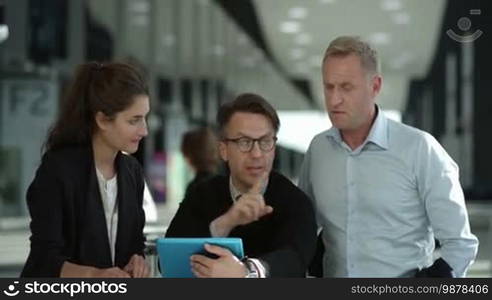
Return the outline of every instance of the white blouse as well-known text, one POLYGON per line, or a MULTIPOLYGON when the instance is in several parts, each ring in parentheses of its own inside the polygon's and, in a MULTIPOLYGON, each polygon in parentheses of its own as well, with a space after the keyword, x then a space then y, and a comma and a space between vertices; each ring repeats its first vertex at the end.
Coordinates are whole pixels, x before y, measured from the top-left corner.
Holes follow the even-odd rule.
POLYGON ((117 193, 117 178, 116 174, 110 180, 106 180, 100 171, 96 167, 96 170, 99 186, 104 209, 109 243, 110 244, 111 258, 114 266, 115 260, 115 247, 117 232, 118 216, 117 193))

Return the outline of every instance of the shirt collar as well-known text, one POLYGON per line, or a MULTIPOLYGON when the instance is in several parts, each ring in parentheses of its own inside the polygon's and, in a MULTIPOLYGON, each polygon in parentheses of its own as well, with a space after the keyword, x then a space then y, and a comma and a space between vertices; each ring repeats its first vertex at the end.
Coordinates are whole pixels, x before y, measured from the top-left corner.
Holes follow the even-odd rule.
MULTIPOLYGON (((232 177, 230 175, 229 177, 229 184, 230 194, 233 201, 236 201, 242 194, 234 185, 232 181, 232 177)), ((269 181, 269 179, 267 179, 267 181, 265 185, 262 190, 262 195, 264 194, 268 185, 269 181)))
POLYGON ((341 135, 339 129, 333 126, 326 132, 326 136, 332 138, 339 143, 343 142, 342 141, 341 135))
POLYGON ((376 104, 376 111, 377 115, 367 138, 365 142, 371 142, 379 146, 384 149, 388 149, 388 129, 387 118, 378 106, 376 104))
POLYGON ((232 181, 232 177, 230 175, 229 180, 229 187, 232 200, 235 201, 238 199, 241 194, 237 188, 234 185, 232 181))
MULTIPOLYGON (((376 106, 376 118, 373 124, 366 140, 363 144, 371 142, 386 150, 388 147, 388 127, 387 118, 381 110, 378 105, 374 105, 376 106)), ((339 129, 332 126, 326 133, 326 136, 330 137, 334 139, 339 143, 343 143, 339 129)))

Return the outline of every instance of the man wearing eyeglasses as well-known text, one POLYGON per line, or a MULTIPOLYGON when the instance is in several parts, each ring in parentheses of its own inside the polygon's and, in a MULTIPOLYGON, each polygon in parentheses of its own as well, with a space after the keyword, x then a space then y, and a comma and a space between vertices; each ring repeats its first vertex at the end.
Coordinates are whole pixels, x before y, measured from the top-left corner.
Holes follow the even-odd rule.
POLYGON ((220 108, 217 116, 220 138, 219 149, 221 157, 227 164, 230 176, 217 176, 196 186, 182 202, 166 233, 167 237, 241 237, 247 259, 240 260, 226 249, 206 244, 205 249, 215 257, 213 258, 202 255, 192 255, 191 260, 192 272, 198 277, 247 277, 251 278, 270 277, 303 277, 314 253, 316 242, 316 227, 313 209, 309 198, 286 178, 280 174, 271 170, 275 154, 276 137, 280 124, 276 111, 265 99, 255 94, 241 94, 233 101, 225 104, 220 108))

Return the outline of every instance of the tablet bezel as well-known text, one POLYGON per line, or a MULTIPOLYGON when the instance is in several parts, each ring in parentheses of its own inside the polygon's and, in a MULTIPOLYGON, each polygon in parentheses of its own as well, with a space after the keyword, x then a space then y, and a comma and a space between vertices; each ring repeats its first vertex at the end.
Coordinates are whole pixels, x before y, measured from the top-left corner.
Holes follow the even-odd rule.
POLYGON ((243 243, 241 238, 177 238, 172 237, 168 238, 158 238, 156 244, 161 272, 161 276, 167 278, 193 278, 195 277, 191 271, 190 260, 190 256, 194 254, 199 254, 205 252, 204 246, 206 243, 223 247, 229 249, 238 259, 242 259, 244 255, 243 243))

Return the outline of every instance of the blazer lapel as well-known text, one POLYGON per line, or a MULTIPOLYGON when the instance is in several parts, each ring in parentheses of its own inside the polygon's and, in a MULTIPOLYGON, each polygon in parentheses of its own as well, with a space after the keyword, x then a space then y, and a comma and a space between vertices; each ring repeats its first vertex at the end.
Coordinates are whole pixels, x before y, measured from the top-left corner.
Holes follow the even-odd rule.
POLYGON ((131 243, 129 234, 135 230, 129 227, 134 223, 130 222, 130 221, 135 213, 136 205, 133 204, 135 197, 134 193, 135 193, 134 183, 124 164, 123 154, 119 152, 116 159, 117 177, 117 184, 118 218, 117 233, 115 249, 115 265, 122 267, 127 263, 126 253, 122 253, 119 249, 127 249, 126 245, 131 243))
MULTIPOLYGON (((231 195, 229 183, 229 178, 228 176, 226 177, 222 177, 217 189, 217 195, 215 196, 217 199, 215 203, 217 203, 217 208, 213 209, 214 213, 215 214, 210 217, 213 219, 227 212, 233 204, 234 203, 232 198, 231 195)), ((209 206, 211 205, 207 203, 208 207, 209 206)))
POLYGON ((92 149, 90 146, 90 159, 88 160, 87 169, 89 176, 86 198, 86 207, 84 219, 85 227, 85 248, 87 248, 87 253, 95 253, 94 259, 99 262, 101 266, 112 266, 111 255, 105 215, 99 186, 93 157, 92 149))

